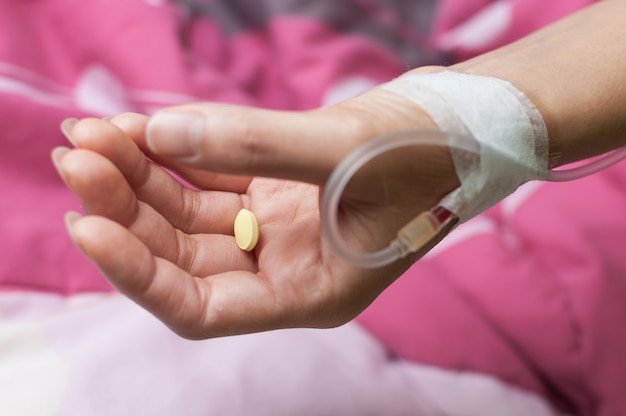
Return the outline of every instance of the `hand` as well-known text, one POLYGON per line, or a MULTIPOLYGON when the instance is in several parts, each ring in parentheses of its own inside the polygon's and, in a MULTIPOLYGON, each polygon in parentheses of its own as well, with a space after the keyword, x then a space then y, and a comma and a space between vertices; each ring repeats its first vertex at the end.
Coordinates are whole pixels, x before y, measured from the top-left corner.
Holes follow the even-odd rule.
MULTIPOLYGON (((151 122, 149 117, 135 114, 121 114, 110 121, 86 119, 66 127, 76 149, 56 148, 52 157, 68 187, 79 197, 88 216, 68 215, 68 228, 75 243, 99 268, 115 287, 152 313, 181 336, 196 339, 289 327, 329 327, 343 324, 359 313, 412 263, 406 258, 380 270, 362 270, 339 259, 329 248, 320 231, 319 192, 334 167, 349 151, 364 141, 387 132, 435 126, 416 106, 384 91, 374 90, 338 105, 309 112, 282 112, 213 104, 197 104, 167 109, 151 122), (238 248, 233 238, 233 220, 242 207, 255 212, 260 226, 260 241, 250 254, 238 248), (182 142, 181 130, 192 128, 199 135, 195 147, 173 146, 182 142), (181 124, 180 113, 196 115, 203 122, 196 128, 191 120, 181 124), (185 186, 167 172, 174 172, 192 186, 185 186)), ((374 193, 369 171, 362 173, 346 194, 341 207, 341 226, 347 237, 360 247, 385 246, 399 224, 421 210, 429 209, 444 195, 459 185, 448 152, 437 147, 426 149, 410 169, 394 170, 393 187, 384 189, 393 196, 385 200, 374 193), (391 198, 395 202, 392 210, 385 203, 391 198)))

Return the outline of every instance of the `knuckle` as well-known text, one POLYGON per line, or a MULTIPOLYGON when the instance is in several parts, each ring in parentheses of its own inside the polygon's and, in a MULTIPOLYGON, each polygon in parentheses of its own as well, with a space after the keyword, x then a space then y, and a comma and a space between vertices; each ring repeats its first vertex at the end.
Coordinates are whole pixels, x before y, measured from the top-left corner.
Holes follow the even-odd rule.
POLYGON ((256 122, 254 117, 248 117, 246 112, 232 112, 225 117, 221 118, 220 122, 224 127, 217 130, 228 133, 220 139, 221 146, 217 163, 226 170, 235 169, 244 173, 252 171, 263 157, 271 152, 270 144, 266 141, 262 140, 263 135, 261 130, 263 126, 256 122))

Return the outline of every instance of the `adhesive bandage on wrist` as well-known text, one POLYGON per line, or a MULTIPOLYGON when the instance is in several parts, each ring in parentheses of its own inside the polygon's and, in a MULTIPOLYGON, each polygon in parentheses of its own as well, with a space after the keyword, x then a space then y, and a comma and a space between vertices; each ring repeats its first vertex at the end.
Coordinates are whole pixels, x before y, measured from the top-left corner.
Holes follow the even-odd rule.
POLYGON ((445 71, 436 73, 403 76, 381 86, 385 90, 400 95, 421 107, 433 120, 441 131, 469 136, 475 139, 479 147, 478 158, 467 157, 452 148, 452 157, 461 186, 442 200, 440 204, 458 216, 462 222, 467 220, 492 206, 510 194, 526 181, 546 179, 548 172, 548 137, 547 130, 540 113, 529 99, 511 84, 496 78, 445 71))

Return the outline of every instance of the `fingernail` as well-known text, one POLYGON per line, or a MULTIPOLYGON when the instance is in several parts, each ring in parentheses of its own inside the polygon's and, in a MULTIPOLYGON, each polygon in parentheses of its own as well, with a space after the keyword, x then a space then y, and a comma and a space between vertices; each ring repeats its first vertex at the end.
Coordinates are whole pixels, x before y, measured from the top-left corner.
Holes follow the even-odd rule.
POLYGON ((187 157, 195 155, 198 150, 204 126, 204 115, 193 111, 185 111, 165 110, 157 113, 152 117, 148 124, 146 141, 148 146, 152 152, 159 155, 173 157, 187 157))
POLYGON ((60 146, 61 147, 57 147, 52 151, 51 155, 53 163, 55 167, 60 174, 62 171, 59 163, 62 157, 70 151, 70 149, 69 148, 60 146))
POLYGON ((65 214, 64 219, 65 225, 67 229, 71 236, 73 231, 72 227, 75 222, 79 219, 81 218, 81 214, 77 213, 79 212, 70 211, 65 214))
POLYGON ((78 120, 75 118, 70 118, 63 120, 60 127, 65 137, 66 137, 75 147, 77 143, 76 141, 73 137, 71 133, 74 126, 77 122, 78 120))

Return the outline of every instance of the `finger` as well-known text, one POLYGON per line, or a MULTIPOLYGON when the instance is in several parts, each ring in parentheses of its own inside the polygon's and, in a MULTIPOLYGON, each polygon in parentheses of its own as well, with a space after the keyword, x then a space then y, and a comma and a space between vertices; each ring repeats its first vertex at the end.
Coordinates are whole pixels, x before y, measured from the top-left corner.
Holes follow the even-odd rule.
POLYGON ((196 328, 202 322, 203 314, 204 295, 196 279, 186 272, 170 263, 154 257, 151 251, 134 235, 116 223, 101 217, 90 217, 80 218, 68 215, 67 219, 68 229, 74 242, 85 255, 95 263, 109 282, 121 292, 151 312, 174 330, 181 331, 199 332, 196 328))
POLYGON ((127 228, 132 228, 135 233, 147 243, 155 254, 172 260, 178 257, 174 249, 176 245, 171 243, 178 237, 175 230, 166 220, 148 206, 139 202, 130 186, 115 165, 97 153, 82 149, 78 149, 71 151, 55 150, 59 172, 70 190, 78 197, 86 213, 102 216, 112 220, 127 228), (158 234, 158 238, 151 237, 158 234))
POLYGON ((79 149, 72 150, 65 148, 58 148, 53 151, 52 157, 60 175, 68 187, 79 199, 84 210, 88 213, 92 213, 112 219, 127 227, 137 218, 139 206, 134 193, 115 165, 96 153, 87 150, 79 149))
POLYGON ((361 120, 349 112, 336 111, 294 112, 274 111, 218 104, 196 104, 166 109, 154 115, 147 125, 147 145, 154 154, 219 172, 290 179, 309 182, 319 185, 323 184, 336 164, 362 137, 361 120))
POLYGON ((199 169, 178 163, 174 160, 162 157, 152 152, 146 142, 146 129, 150 119, 148 116, 135 113, 124 113, 114 117, 110 121, 124 131, 127 136, 133 140, 143 153, 162 166, 166 166, 190 184, 200 189, 216 190, 221 191, 241 193, 245 193, 252 179, 250 176, 230 175, 209 171, 205 169, 199 169))
POLYGON ((203 279, 195 277, 166 260, 153 256, 150 250, 130 232, 119 225, 101 217, 84 217, 68 216, 68 228, 74 242, 88 258, 92 260, 114 287, 153 314, 173 330, 182 336, 194 339, 261 331, 280 327, 283 322, 285 313, 277 302, 268 282, 252 272, 240 271, 218 274, 203 279))
MULTIPOLYGON (((71 151, 55 149, 56 157, 62 157, 57 163, 64 179, 68 186, 79 198, 86 212, 108 218, 127 228, 146 244, 153 254, 164 258, 197 275, 211 274, 235 267, 247 270, 256 270, 254 256, 238 250, 233 236, 207 232, 190 236, 173 227, 164 217, 151 206, 136 199, 133 191, 120 172, 111 162, 100 155, 90 151, 81 149, 71 151)), ((232 234, 232 219, 227 230, 232 234)), ((167 199, 167 193, 162 196, 167 199)))
MULTIPOLYGON (((180 182, 158 166, 150 162, 133 141, 126 137, 123 131, 107 121, 96 119, 84 119, 72 126, 69 132, 78 147, 96 152, 112 162, 123 175, 138 199, 152 206, 174 226, 188 233, 232 233, 232 224, 237 212, 244 206, 239 194, 216 191, 200 193, 182 186, 180 182)), ((74 166, 76 172, 73 176, 76 183, 81 182, 88 188, 93 180, 86 172, 96 172, 96 167, 111 173, 112 166, 104 166, 102 161, 95 161, 91 159, 81 161, 79 166, 74 166), (93 162, 94 166, 89 165, 93 162)))

